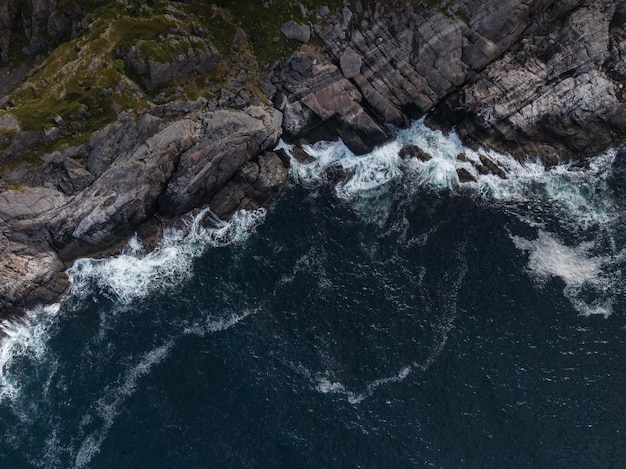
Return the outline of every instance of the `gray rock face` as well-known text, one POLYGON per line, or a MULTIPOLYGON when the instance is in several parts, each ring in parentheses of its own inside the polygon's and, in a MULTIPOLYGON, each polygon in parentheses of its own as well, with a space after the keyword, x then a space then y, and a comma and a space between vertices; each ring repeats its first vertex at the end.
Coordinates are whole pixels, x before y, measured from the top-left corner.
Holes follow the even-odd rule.
POLYGON ((178 216, 194 208, 211 203, 219 214, 226 217, 238 208, 255 208, 280 192, 287 178, 285 163, 274 153, 262 153, 276 145, 281 134, 282 113, 267 107, 251 107, 243 111, 192 112, 166 125, 160 118, 147 113, 138 118, 129 114, 98 132, 82 147, 44 155, 41 167, 33 170, 35 174, 43 169, 61 171, 73 186, 66 191, 59 187, 64 179, 57 175, 47 181, 57 188, 38 187, 0 193, 0 270, 7 281, 0 283, 0 311, 14 310, 39 301, 53 301, 68 285, 63 272, 68 262, 80 256, 97 254, 117 246, 157 213, 163 216, 178 216), (240 198, 223 190, 227 186, 237 188, 243 194, 240 198))
POLYGON ((626 137, 625 79, 626 35, 626 1, 562 0, 556 2, 512 0, 497 2, 460 0, 448 3, 445 13, 422 4, 410 8, 402 2, 356 2, 328 20, 327 25, 316 30, 324 46, 324 52, 315 57, 294 54, 274 83, 284 97, 285 134, 294 140, 323 126, 343 138, 355 153, 364 153, 386 138, 374 130, 382 122, 400 127, 436 108, 430 121, 447 127, 457 125, 462 136, 476 145, 485 145, 522 154, 540 155, 548 162, 554 162, 556 153, 569 157, 581 157, 596 153, 626 137))
POLYGON ((349 79, 354 78, 359 75, 362 63, 362 59, 360 55, 356 53, 353 49, 349 48, 340 56, 340 67, 343 74, 345 78, 349 79))
POLYGON ((7 191, 0 194, 0 222, 7 223, 35 217, 44 213, 60 207, 66 203, 67 199, 63 194, 55 190, 42 187, 27 187, 20 191, 7 191))
POLYGON ((357 154, 367 153, 373 146, 385 142, 390 137, 387 131, 363 106, 363 96, 354 84, 345 78, 338 67, 331 64, 315 64, 313 60, 299 56, 294 56, 289 63, 289 68, 283 70, 280 79, 280 84, 288 96, 283 108, 285 117, 283 127, 287 136, 293 139, 304 135, 316 126, 324 125, 341 137, 349 148, 357 154))
POLYGON ((561 158, 581 157, 595 154, 624 139, 626 135, 626 97, 622 92, 626 77, 621 73, 620 46, 623 37, 611 27, 619 12, 612 2, 581 2, 578 6, 567 12, 556 21, 550 20, 543 28, 514 47, 501 58, 489 65, 479 79, 446 99, 436 117, 448 118, 452 124, 456 124, 462 136, 479 144, 505 149, 520 156, 528 154, 541 156, 549 163, 553 163, 559 154, 561 158))
MULTIPOLYGON (((384 2, 353 1, 336 14, 324 13, 323 24, 310 27, 288 21, 281 29, 286 38, 308 43, 313 32, 319 41, 294 53, 264 89, 272 90, 275 109, 263 107, 205 112, 207 101, 167 103, 140 114, 122 113, 117 121, 94 133, 87 144, 44 155, 38 168, 14 170, 2 183, 25 183, 39 187, 0 192, 0 271, 6 281, 0 283, 0 310, 15 309, 36 301, 51 301, 68 286, 62 271, 75 256, 96 254, 117 246, 143 224, 158 217, 176 217, 205 204, 223 218, 242 208, 256 208, 280 192, 286 182, 288 161, 280 152, 271 152, 283 132, 291 140, 340 137, 355 154, 363 154, 392 137, 385 124, 403 127, 429 111, 429 121, 442 127, 456 127, 467 143, 508 150, 520 155, 540 155, 547 164, 596 153, 626 138, 626 0, 504 0, 500 2, 452 0, 439 10, 420 2, 392 0, 384 2)), ((125 56, 126 64, 151 87, 194 73, 206 73, 220 57, 207 40, 184 34, 162 38, 164 42, 138 41, 125 56)), ((8 54, 8 32, 21 14, 32 53, 79 26, 69 10, 57 18, 56 0, 6 0, 0 7, 0 60, 8 54)), ((9 140, 0 154, 0 161, 55 137, 16 129, 1 136, 9 140)), ((479 173, 508 177, 504 170, 484 154, 475 165, 479 173)), ((224 89, 219 98, 223 106, 245 107, 249 99, 224 89)), ((405 147, 401 155, 431 158, 415 147, 405 147)), ((252 78, 243 72, 227 85, 242 85, 252 78)), ((458 170, 461 183, 476 180, 468 171, 458 170)), ((5 114, 0 125, 9 130, 15 123, 5 114)), ((340 168, 328 177, 343 178, 340 168)))
POLYGON ((289 40, 295 40, 304 43, 308 43, 310 39, 311 35, 311 28, 307 25, 301 25, 292 20, 291 20, 281 25, 281 31, 285 38, 289 40))
POLYGON ((27 41, 26 51, 32 55, 40 53, 64 37, 81 29, 84 15, 79 3, 65 2, 59 7, 57 0, 7 0, 0 3, 0 62, 7 62, 9 58, 9 52, 11 45, 12 35, 16 22, 21 22, 27 41))
POLYGON ((210 205, 214 213, 223 218, 227 218, 239 209, 255 209, 266 203, 270 198, 279 194, 286 184, 288 177, 288 170, 283 160, 275 152, 265 152, 255 160, 251 160, 246 163, 238 170, 233 179, 220 189, 211 200, 210 205))
POLYGON ((239 168, 258 154, 275 146, 281 134, 282 115, 279 111, 258 107, 251 107, 242 112, 218 111, 204 115, 201 119, 200 125, 203 137, 182 154, 176 175, 171 180, 159 201, 159 212, 169 217, 177 216, 210 201, 217 191, 233 177, 239 168))

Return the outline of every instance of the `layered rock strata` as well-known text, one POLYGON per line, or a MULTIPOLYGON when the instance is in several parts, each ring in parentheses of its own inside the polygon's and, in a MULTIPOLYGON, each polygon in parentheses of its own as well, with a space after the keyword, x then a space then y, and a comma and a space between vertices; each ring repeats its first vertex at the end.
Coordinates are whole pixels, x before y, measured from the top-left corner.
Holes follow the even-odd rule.
POLYGON ((307 51, 296 53, 274 81, 280 92, 275 103, 285 114, 285 136, 296 140, 324 126, 340 136, 356 154, 364 153, 386 138, 383 123, 405 128, 410 120, 434 109, 430 122, 447 127, 457 126, 462 137, 473 144, 499 148, 523 156, 540 156, 552 164, 558 155, 564 158, 579 158, 597 153, 623 140, 626 133, 625 83, 624 62, 626 47, 624 32, 626 1, 528 1, 482 2, 467 0, 460 2, 448 2, 445 12, 421 4, 411 9, 399 2, 362 2, 336 16, 324 27, 318 27, 316 33, 324 45, 325 56, 307 51))
POLYGON ((4 277, 0 287, 0 310, 13 311, 35 303, 52 301, 67 287, 67 279, 62 272, 72 260, 80 256, 96 255, 115 248, 135 232, 139 226, 155 217, 166 218, 179 216, 196 207, 209 204, 219 216, 227 216, 243 206, 259 206, 281 190, 286 181, 287 171, 281 158, 270 151, 281 136, 281 112, 267 107, 251 107, 241 111, 195 112, 169 123, 149 113, 138 116, 129 113, 92 136, 88 144, 44 156, 44 167, 53 175, 46 180, 47 186, 5 191, 0 196, 0 269, 4 277), (225 191, 236 193, 238 197, 228 197, 225 203, 225 191))
MULTIPOLYGON (((191 102, 169 102, 142 112, 115 110, 118 119, 90 135, 88 142, 38 156, 34 165, 13 167, 0 182, 0 250, 0 314, 56 299, 67 286, 64 270, 77 256, 100 255, 115 249, 138 229, 159 224, 161 219, 175 219, 196 208, 208 205, 218 216, 226 218, 240 208, 256 208, 281 191, 287 178, 289 161, 283 153, 272 151, 281 136, 296 142, 340 137, 355 154, 363 154, 392 137, 389 126, 406 127, 411 120, 429 113, 427 122, 446 128, 455 127, 468 144, 505 150, 522 157, 541 157, 549 166, 561 159, 582 158, 599 152, 626 139, 626 0, 506 0, 499 2, 452 0, 438 3, 394 0, 376 1, 344 1, 344 8, 331 13, 327 7, 312 25, 302 4, 303 18, 284 23, 275 32, 299 44, 298 49, 270 73, 270 80, 260 83, 250 70, 226 70, 223 46, 219 53, 202 28, 183 31, 180 9, 169 10, 179 15, 175 28, 168 26, 158 38, 134 40, 120 49, 121 86, 142 92, 133 79, 152 92, 186 77, 197 86, 204 74, 228 73, 230 77, 218 95, 191 102), (272 105, 245 107, 252 90, 258 98, 264 91, 272 105)), ((15 44, 9 41, 17 25, 22 27, 26 42, 23 53, 38 54, 87 27, 81 6, 75 2, 8 0, 0 5, 0 61, 6 61, 15 44)), ((58 140, 62 127, 67 138, 74 127, 56 115, 44 131, 22 130, 6 96, 0 121, 3 162, 13 164, 32 150, 58 140)), ((484 155, 477 169, 507 177, 500 167, 484 155)), ((233 51, 248 50, 246 34, 240 28, 234 33, 233 51)), ((406 147, 402 157, 427 159, 431 157, 416 147, 406 147)), ((77 119, 92 111, 81 104, 76 111, 77 119)), ((459 171, 459 180, 471 183, 473 175, 459 171)), ((294 154, 303 161, 309 157, 296 149, 294 154)), ((102 97, 119 91, 104 87, 102 97)), ((223 12, 211 20, 229 17, 223 12)))

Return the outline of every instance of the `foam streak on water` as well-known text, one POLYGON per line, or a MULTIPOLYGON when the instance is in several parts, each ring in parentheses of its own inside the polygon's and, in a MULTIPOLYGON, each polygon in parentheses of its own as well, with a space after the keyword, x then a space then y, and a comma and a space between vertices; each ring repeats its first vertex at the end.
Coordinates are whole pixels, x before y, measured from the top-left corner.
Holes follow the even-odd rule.
MULTIPOLYGON (((265 210, 243 211, 236 213, 229 222, 220 221, 206 209, 196 216, 185 220, 185 227, 181 229, 169 228, 164 230, 163 239, 154 251, 146 253, 140 238, 133 237, 119 255, 104 259, 79 259, 68 271, 72 285, 68 297, 75 299, 85 299, 96 288, 113 295, 114 299, 123 304, 164 289, 171 288, 186 280, 191 274, 193 260, 210 247, 220 247, 244 242, 265 217, 265 210), (202 220, 209 215, 218 227, 203 227, 202 220)), ((36 363, 45 358, 50 327, 54 324, 60 305, 55 305, 26 312, 25 317, 17 321, 5 321, 0 324, 0 328, 5 335, 0 344, 0 400, 15 400, 20 396, 19 369, 26 360, 36 363)))
MULTIPOLYGON (((364 390, 360 391, 349 389, 339 381, 332 378, 330 371, 318 374, 314 378, 314 389, 323 394, 337 394, 345 397, 350 404, 356 405, 371 397, 380 387, 404 381, 411 373, 427 371, 442 353, 448 340, 448 335, 457 317, 458 299, 459 292, 468 270, 464 254, 465 246, 461 246, 456 255, 459 262, 457 271, 451 274, 456 278, 450 279, 448 274, 442 280, 443 287, 448 292, 442 305, 429 305, 427 301, 423 301, 427 310, 435 306, 441 310, 440 316, 432 325, 435 333, 433 342, 425 359, 418 361, 414 361, 407 365, 402 366, 395 374, 378 378, 367 383, 364 390)), ((312 374, 306 373, 307 377, 312 374)))
POLYGON ((135 391, 138 381, 144 376, 150 373, 151 369, 165 359, 174 344, 174 340, 169 340, 163 345, 152 350, 141 357, 137 364, 129 369, 121 380, 121 385, 105 390, 103 397, 96 402, 96 408, 92 410, 92 417, 83 420, 88 422, 95 416, 103 422, 101 428, 89 434, 82 442, 75 460, 74 467, 79 468, 87 466, 95 454, 99 452, 101 445, 120 412, 125 402, 135 391))

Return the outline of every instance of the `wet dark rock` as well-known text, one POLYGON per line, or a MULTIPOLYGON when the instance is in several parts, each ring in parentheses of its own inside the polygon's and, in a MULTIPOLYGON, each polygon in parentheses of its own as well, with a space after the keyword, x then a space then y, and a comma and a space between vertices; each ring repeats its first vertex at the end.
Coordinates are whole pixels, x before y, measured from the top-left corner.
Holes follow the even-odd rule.
POLYGON ((476 177, 469 172, 466 168, 457 168, 456 170, 460 183, 477 182, 477 181, 476 177))
POLYGON ((296 160, 300 163, 307 164, 315 161, 315 158, 311 155, 298 146, 296 146, 291 149, 291 153, 296 160))
POLYGON ((327 180, 333 184, 337 184, 347 179, 352 173, 351 171, 347 169, 343 166, 339 164, 334 164, 328 168, 325 172, 327 180))
POLYGON ((411 158, 416 158, 424 162, 426 162, 432 159, 432 155, 431 155, 418 146, 414 145, 407 145, 402 148, 399 153, 399 156, 404 159, 411 158))
POLYGON ((488 170, 490 172, 498 176, 503 179, 507 179, 507 176, 505 170, 495 162, 482 153, 479 157, 481 162, 488 170))

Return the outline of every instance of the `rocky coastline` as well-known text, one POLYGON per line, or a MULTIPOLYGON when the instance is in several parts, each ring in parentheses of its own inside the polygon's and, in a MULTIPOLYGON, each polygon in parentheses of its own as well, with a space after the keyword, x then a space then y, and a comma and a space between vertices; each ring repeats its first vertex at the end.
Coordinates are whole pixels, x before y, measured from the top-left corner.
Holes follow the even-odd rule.
MULTIPOLYGON (((507 151, 520 158, 541 157, 547 167, 568 159, 583 159, 626 141, 626 1, 583 0, 419 1, 266 2, 267 16, 277 9, 292 12, 268 29, 267 44, 232 2, 157 1, 150 10, 141 2, 116 2, 118 10, 103 9, 103 2, 6 0, 0 4, 0 53, 5 71, 17 70, 19 85, 8 87, 0 98, 0 319, 20 315, 26 308, 56 301, 69 286, 65 271, 77 257, 110 255, 137 232, 148 238, 189 212, 207 206, 223 220, 238 210, 258 208, 280 193, 288 180, 289 158, 275 148, 281 138, 297 144, 339 137, 358 156, 391 139, 389 126, 403 127, 426 114, 429 125, 457 131, 468 145, 507 151), (22 79, 24 63, 34 58, 33 70, 22 79), (262 56, 277 49, 284 57, 262 56)), ((485 156, 484 170, 504 176, 485 156)), ((406 157, 428 157, 408 147, 406 157)), ((471 183, 471 175, 459 174, 459 179, 471 183)))

